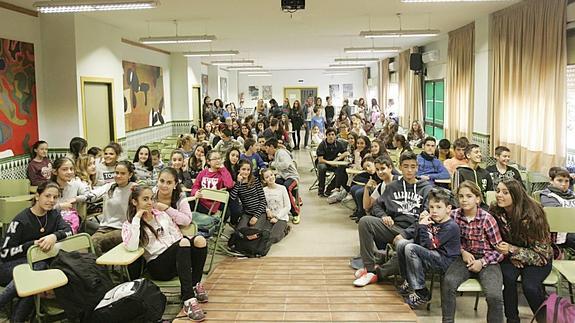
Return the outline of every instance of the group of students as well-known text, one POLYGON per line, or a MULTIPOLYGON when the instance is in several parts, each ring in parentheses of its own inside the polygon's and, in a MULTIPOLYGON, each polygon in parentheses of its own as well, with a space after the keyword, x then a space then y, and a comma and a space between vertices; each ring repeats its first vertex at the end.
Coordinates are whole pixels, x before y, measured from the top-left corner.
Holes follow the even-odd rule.
POLYGON ((523 292, 532 311, 536 311, 546 298, 543 282, 552 269, 553 252, 552 243, 564 247, 574 247, 575 233, 550 233, 543 206, 575 207, 571 175, 565 168, 553 167, 548 174, 551 180, 548 188, 541 192, 541 204, 528 196, 517 169, 509 166, 510 150, 502 146, 495 148, 495 164, 484 169, 479 166, 482 160, 481 148, 463 137, 455 140, 453 146, 444 138, 436 148, 436 138, 426 137, 420 141, 423 150, 419 155, 413 152, 409 144, 403 145, 399 141, 393 145, 401 152, 397 170, 384 146, 375 143, 382 142, 353 132, 345 139, 333 129, 327 129, 325 138, 317 148, 317 165, 319 176, 319 196, 323 197, 338 189, 340 198, 350 195, 356 202, 356 209, 352 216, 358 223, 361 257, 364 267, 355 272, 354 285, 359 287, 385 279, 393 275, 401 275, 405 281, 397 288, 410 306, 414 308, 429 303, 431 294, 425 284, 426 273, 442 274, 441 296, 443 322, 454 322, 457 287, 470 278, 479 278, 488 304, 487 322, 502 322, 505 316, 508 322, 519 322, 517 280, 521 275, 523 292), (396 254, 384 264, 378 264, 375 248, 384 249, 387 243, 395 246, 396 254), (345 169, 360 163, 363 171, 349 180, 345 169), (489 206, 485 202, 486 191, 496 191, 496 201, 489 206), (332 170, 335 175, 329 187, 325 190, 325 170, 332 170), (452 192, 446 188, 451 184, 452 192), (336 163, 346 160, 350 163, 336 163))

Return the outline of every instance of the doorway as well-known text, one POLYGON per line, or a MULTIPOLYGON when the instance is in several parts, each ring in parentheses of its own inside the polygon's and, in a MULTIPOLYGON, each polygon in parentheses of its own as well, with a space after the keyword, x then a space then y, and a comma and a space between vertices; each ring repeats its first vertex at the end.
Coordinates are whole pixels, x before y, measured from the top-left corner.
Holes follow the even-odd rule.
POLYGON ((115 116, 113 102, 113 79, 81 77, 81 86, 82 104, 83 118, 84 138, 89 142, 90 146, 104 147, 112 141, 116 141, 115 116))
POLYGON ((317 87, 284 87, 284 97, 289 99, 289 100, 292 105, 294 101, 297 100, 300 102, 300 105, 303 105, 304 101, 310 96, 314 97, 314 99, 317 97, 318 89, 317 87))

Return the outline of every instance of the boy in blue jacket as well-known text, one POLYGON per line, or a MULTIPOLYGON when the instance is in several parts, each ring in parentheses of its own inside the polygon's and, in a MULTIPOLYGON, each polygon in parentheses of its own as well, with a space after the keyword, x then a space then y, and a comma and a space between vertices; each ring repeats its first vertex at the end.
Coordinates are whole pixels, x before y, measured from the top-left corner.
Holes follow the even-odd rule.
POLYGON ((424 139, 423 144, 424 151, 419 155, 417 157, 418 169, 417 176, 421 179, 428 180, 432 182, 438 179, 450 179, 450 175, 448 171, 443 164, 435 155, 436 143, 436 139, 432 137, 428 137, 424 139))
POLYGON ((399 292, 404 296, 407 304, 412 308, 427 304, 430 300, 430 293, 425 284, 425 273, 428 271, 444 273, 453 261, 461 254, 460 229, 450 216, 451 207, 448 194, 434 188, 428 195, 429 207, 429 212, 423 211, 420 216, 419 220, 395 238, 395 242, 398 257, 401 276, 405 279, 399 288, 399 292))

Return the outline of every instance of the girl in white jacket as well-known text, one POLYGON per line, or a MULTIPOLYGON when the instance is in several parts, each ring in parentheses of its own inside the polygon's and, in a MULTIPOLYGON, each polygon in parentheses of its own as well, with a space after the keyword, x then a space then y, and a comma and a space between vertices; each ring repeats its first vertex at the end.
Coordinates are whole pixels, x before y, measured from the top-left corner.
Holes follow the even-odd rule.
POLYGON ((201 321, 206 318, 198 303, 208 301, 207 293, 200 282, 203 274, 203 270, 207 254, 207 241, 201 236, 187 237, 182 235, 178 225, 185 226, 189 225, 192 220, 190 215, 180 212, 167 213, 153 208, 153 197, 152 188, 145 186, 134 186, 129 201, 127 220, 123 225, 122 232, 122 239, 127 250, 133 251, 140 247, 145 249, 144 255, 147 265, 147 270, 153 279, 166 281, 178 276, 181 286, 181 298, 184 303, 184 310, 190 319, 194 321, 201 321))
POLYGON ((275 183, 275 176, 272 170, 268 168, 261 171, 261 176, 266 186, 263 188, 267 204, 266 210, 267 220, 267 229, 271 230, 270 239, 271 243, 276 243, 283 239, 290 230, 288 224, 291 207, 290 200, 287 190, 284 185, 279 185, 275 183))

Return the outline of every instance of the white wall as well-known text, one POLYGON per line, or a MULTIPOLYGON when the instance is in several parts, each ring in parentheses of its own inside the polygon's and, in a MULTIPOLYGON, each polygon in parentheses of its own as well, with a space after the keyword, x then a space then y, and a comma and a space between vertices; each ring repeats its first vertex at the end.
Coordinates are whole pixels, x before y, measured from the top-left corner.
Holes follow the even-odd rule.
POLYGON ((434 42, 424 45, 424 52, 435 50, 439 50, 439 57, 438 61, 434 62, 430 62, 426 64, 427 72, 426 80, 430 80, 445 79, 447 72, 446 68, 447 62, 448 36, 446 35, 434 42))
MULTIPOLYGON (((249 86, 253 86, 272 85, 273 98, 281 104, 284 96, 284 87, 318 87, 318 96, 324 98, 329 95, 329 84, 340 84, 340 98, 342 98, 342 84, 347 83, 353 84, 353 98, 350 98, 350 104, 353 99, 361 97, 365 95, 365 91, 363 81, 363 74, 362 70, 348 71, 347 75, 339 76, 328 76, 324 74, 324 70, 277 70, 272 72, 272 77, 251 77, 246 74, 239 74, 238 79, 238 93, 245 92, 245 106, 251 108, 255 106, 256 102, 250 98, 248 90, 249 86), (298 80, 304 80, 300 84, 298 80)), ((338 102, 334 101, 334 105, 341 106, 341 100, 338 102)), ((260 98, 262 93, 260 87, 260 98)))
POLYGON ((187 58, 180 53, 172 53, 170 56, 171 65, 170 82, 172 117, 173 120, 185 120, 190 119, 191 99, 190 95, 191 93, 189 84, 188 71, 188 65, 187 58))
POLYGON ((490 81, 491 83, 491 76, 489 70, 489 66, 491 59, 492 52, 489 46, 489 29, 490 17, 486 15, 475 20, 475 57, 474 100, 474 123, 473 131, 482 134, 490 134, 489 123, 490 118, 489 99, 491 92, 490 81))

